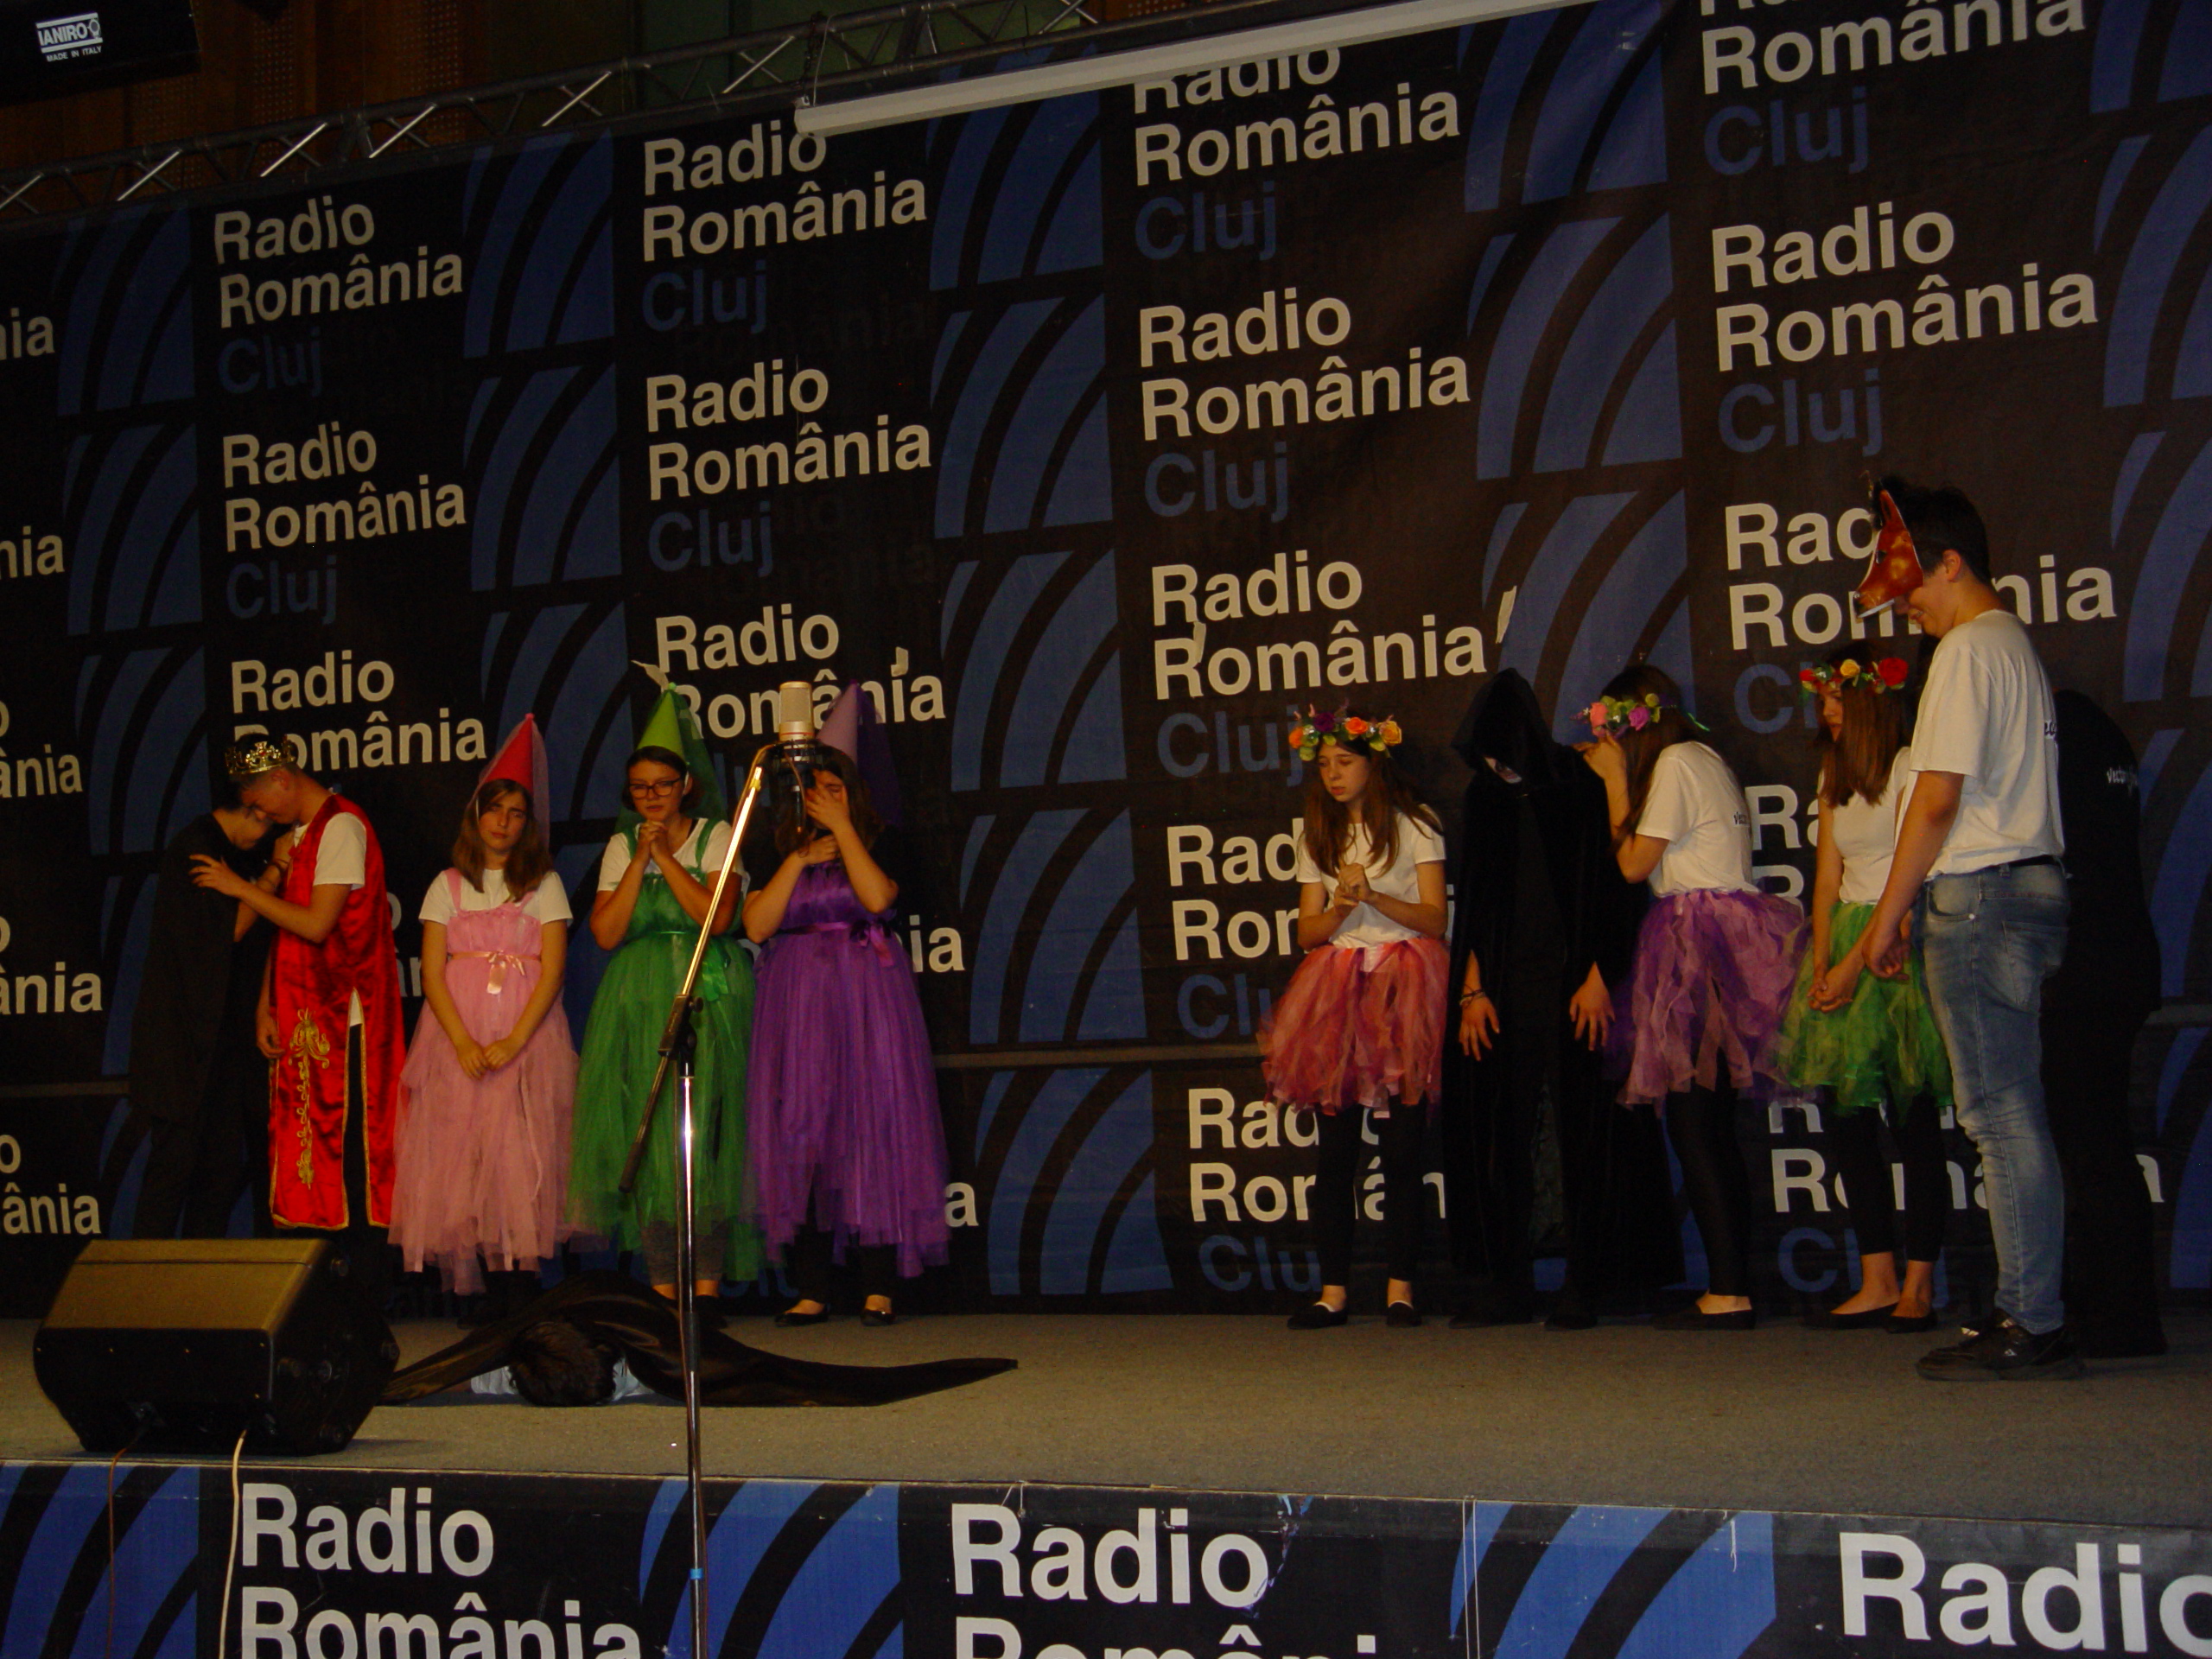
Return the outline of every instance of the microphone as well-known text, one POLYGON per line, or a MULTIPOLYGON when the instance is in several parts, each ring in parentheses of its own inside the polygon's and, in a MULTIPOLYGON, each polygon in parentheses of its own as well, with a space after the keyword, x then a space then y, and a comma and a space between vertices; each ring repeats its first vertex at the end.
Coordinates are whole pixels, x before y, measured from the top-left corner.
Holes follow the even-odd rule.
POLYGON ((815 769, 821 762, 822 750, 816 734, 811 683, 805 681, 780 683, 777 694, 779 758, 790 767, 801 792, 811 786, 815 769))

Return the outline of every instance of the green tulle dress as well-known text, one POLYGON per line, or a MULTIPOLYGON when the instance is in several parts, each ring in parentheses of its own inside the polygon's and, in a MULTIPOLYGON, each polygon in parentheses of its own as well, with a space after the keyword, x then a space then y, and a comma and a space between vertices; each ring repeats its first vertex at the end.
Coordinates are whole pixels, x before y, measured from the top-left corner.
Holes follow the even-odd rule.
MULTIPOLYGON (((661 877, 648 871, 626 932, 597 988, 584 1035, 575 1096, 569 1207, 575 1224, 628 1249, 639 1249, 645 1224, 676 1222, 673 1142, 669 1132, 676 1103, 676 1082, 669 1084, 633 1193, 620 1193, 620 1180, 658 1059, 658 1046, 671 1001, 682 983, 697 930, 661 877)), ((710 941, 697 990, 705 1005, 698 1016, 694 1103, 696 1128, 696 1218, 701 1235, 728 1228, 723 1277, 742 1281, 757 1276, 761 1258, 747 1183, 745 1097, 748 1038, 754 988, 751 962, 726 936, 710 941)), ((687 861, 695 876, 711 889, 714 873, 687 861)), ((635 830, 622 832, 634 853, 635 830)))
MULTIPOLYGON (((1947 1108, 1953 1099, 1948 1058, 1927 997, 1919 960, 1909 954, 1904 976, 1890 981, 1862 970, 1847 1006, 1834 1012, 1816 1011, 1808 1001, 1815 977, 1821 966, 1807 950, 1781 1032, 1778 1060, 1783 1075, 1802 1089, 1821 1087, 1833 1090, 1835 1109, 1843 1114, 1879 1108, 1885 1100, 1898 1108, 1923 1094, 1947 1108)), ((1839 959, 1856 943, 1873 919, 1874 905, 1838 901, 1830 914, 1831 959, 1839 959)))

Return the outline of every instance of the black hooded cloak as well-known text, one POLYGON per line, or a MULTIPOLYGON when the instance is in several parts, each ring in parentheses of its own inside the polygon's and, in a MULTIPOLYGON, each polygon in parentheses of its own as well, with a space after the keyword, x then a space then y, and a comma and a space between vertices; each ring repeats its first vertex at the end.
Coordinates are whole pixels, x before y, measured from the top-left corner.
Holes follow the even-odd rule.
POLYGON ((1472 1278, 1471 1314, 1505 1321, 1529 1317, 1536 1231, 1563 1233, 1567 1279, 1560 1308, 1593 1312, 1606 1296, 1637 1294, 1681 1276, 1680 1249, 1659 1124, 1651 1110, 1618 1106, 1599 1056, 1575 1038, 1567 1004, 1594 964, 1617 998, 1627 976, 1643 893, 1622 879, 1612 849, 1605 786, 1573 750, 1552 738, 1530 685, 1509 668, 1478 690, 1453 744, 1472 772, 1465 797, 1449 983, 1456 1002, 1445 1046, 1441 1111, 1447 1201, 1455 1263, 1472 1278), (1497 1039, 1480 1060, 1460 1052, 1456 1001, 1471 952, 1499 1017, 1497 1039))
MULTIPOLYGON (((383 1403, 394 1405, 423 1398, 507 1363, 510 1344, 524 1329, 543 1319, 561 1319, 622 1355, 633 1376, 658 1394, 680 1401, 684 1395, 677 1314, 665 1299, 626 1275, 596 1270, 569 1278, 517 1313, 395 1374, 384 1389, 383 1403)), ((893 1366, 861 1366, 797 1359, 751 1348, 717 1330, 701 1332, 701 1398, 710 1406, 868 1406, 894 1402, 982 1379, 1016 1368, 1011 1358, 962 1358, 893 1366)))
MULTIPOLYGON (((132 1023, 130 1067, 131 1103, 158 1121, 180 1123, 198 1117, 224 1050, 242 1051, 257 1061, 253 1022, 269 930, 258 923, 242 940, 232 939, 239 901, 193 884, 191 858, 211 855, 249 880, 263 868, 259 855, 234 847, 213 815, 202 815, 184 826, 161 854, 143 974, 132 1023)), ((264 1062, 257 1084, 265 1090, 264 1062)))

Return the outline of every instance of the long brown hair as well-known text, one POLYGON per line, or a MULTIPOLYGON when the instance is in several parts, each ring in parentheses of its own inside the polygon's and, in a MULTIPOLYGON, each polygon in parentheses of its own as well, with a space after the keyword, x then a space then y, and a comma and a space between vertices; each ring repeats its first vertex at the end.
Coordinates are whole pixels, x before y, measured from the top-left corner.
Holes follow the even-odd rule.
MULTIPOLYGON (((1373 752, 1362 746, 1356 750, 1370 765, 1369 783, 1360 802, 1361 816, 1369 833, 1370 873, 1392 868, 1397 855, 1397 823, 1401 813, 1440 832, 1440 825, 1434 813, 1417 798, 1410 783, 1387 751, 1373 752)), ((1317 763, 1309 765, 1304 807, 1304 840, 1306 852, 1325 877, 1334 875, 1351 839, 1352 818, 1351 809, 1328 794, 1319 768, 1317 763)), ((1343 716, 1365 718, 1370 726, 1381 725, 1380 718, 1347 709, 1343 716)))
MULTIPOLYGON (((1869 674, 1861 674, 1859 683, 1838 689, 1841 709, 1840 737, 1831 737, 1825 719, 1816 721, 1816 745, 1821 759, 1820 799, 1832 809, 1861 798, 1870 805, 1879 804, 1886 791, 1896 755, 1906 742, 1905 699, 1899 689, 1873 690, 1869 674)), ((1846 650, 1831 655, 1828 666, 1837 669, 1854 654, 1846 650)))
POLYGON ((1613 677, 1602 688, 1602 696, 1637 702, 1655 693, 1662 704, 1655 718, 1640 729, 1632 729, 1618 734, 1626 764, 1628 810, 1618 840, 1634 834, 1649 792, 1653 771, 1662 752, 1677 743, 1697 740, 1700 734, 1681 708, 1681 689, 1669 675, 1649 664, 1634 664, 1613 677))
MULTIPOLYGON (((849 810, 855 830, 863 845, 872 848, 884 826, 855 763, 839 749, 824 746, 816 770, 831 772, 846 785, 849 810)), ((796 788, 780 791, 774 828, 774 846, 779 855, 786 856, 821 830, 805 815, 803 798, 796 788)))
POLYGON ((479 826, 480 817, 510 795, 520 798, 526 815, 522 833, 507 854, 502 873, 510 902, 524 902, 553 866, 529 791, 513 779, 496 778, 485 782, 473 795, 451 855, 453 864, 476 891, 482 892, 487 853, 479 826))

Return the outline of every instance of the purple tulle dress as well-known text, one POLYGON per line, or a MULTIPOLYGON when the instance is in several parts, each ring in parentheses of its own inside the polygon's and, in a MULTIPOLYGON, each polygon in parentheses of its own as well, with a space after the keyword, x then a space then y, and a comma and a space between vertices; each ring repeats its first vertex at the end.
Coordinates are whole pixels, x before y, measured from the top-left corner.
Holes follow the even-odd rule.
POLYGON ((902 1278, 946 1259, 945 1149, 927 1034, 904 942, 882 917, 864 911, 840 863, 810 865, 800 873, 779 931, 765 944, 759 962, 747 1086, 749 1146, 763 1241, 772 1249, 787 1246, 809 1220, 832 1236, 841 1257, 849 1246, 894 1246, 902 1278))
MULTIPOLYGON (((528 1269, 552 1256, 573 1230, 563 1220, 577 1058, 562 1005, 556 998, 519 1054, 500 1069, 473 1080, 463 1071, 453 1043, 426 1003, 404 1066, 391 1235, 410 1272, 435 1264, 455 1294, 473 1294, 483 1287, 478 1255, 494 1271, 528 1269)), ((484 1046, 511 1032, 542 976, 542 924, 514 902, 480 910, 461 909, 458 871, 440 878, 454 884, 454 912, 446 925, 448 992, 467 1031, 484 1046)))
POLYGON ((1692 890, 1656 899, 1642 925, 1625 993, 1616 1003, 1617 1015, 1608 1039, 1608 1059, 1626 1076, 1618 1098, 1624 1103, 1662 1103, 1668 1095, 1713 1088, 1724 1071, 1737 1091, 1759 1098, 1789 1089, 1777 1061, 1779 1031, 1790 999, 1805 924, 1796 905, 1764 892, 1692 890))

